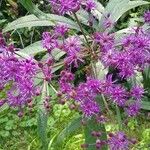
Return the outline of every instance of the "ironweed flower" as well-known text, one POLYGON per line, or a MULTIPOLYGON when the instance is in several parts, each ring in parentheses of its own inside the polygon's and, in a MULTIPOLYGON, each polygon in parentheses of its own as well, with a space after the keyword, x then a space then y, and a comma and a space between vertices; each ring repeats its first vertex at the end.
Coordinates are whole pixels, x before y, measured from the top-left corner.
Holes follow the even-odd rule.
POLYGON ((58 15, 63 15, 69 12, 75 12, 79 10, 80 8, 81 0, 49 0, 50 3, 52 7, 53 12, 60 14, 58 15))
POLYGON ((85 11, 86 9, 89 13, 92 9, 93 11, 96 7, 96 2, 95 4, 94 0, 83 0, 82 4, 85 8, 85 11))
POLYGON ((139 112, 141 108, 141 105, 139 101, 136 101, 132 103, 126 108, 126 111, 128 115, 128 116, 132 117, 137 115, 139 112))
POLYGON ((126 136, 123 132, 117 132, 119 133, 111 134, 109 140, 108 138, 108 142, 110 149, 111 150, 129 150, 129 143, 130 145, 129 141, 126 136))
POLYGON ((63 24, 59 24, 54 27, 54 31, 55 35, 61 36, 65 36, 65 34, 69 31, 69 27, 68 29, 67 25, 63 24))
POLYGON ((80 62, 84 62, 82 58, 82 56, 80 52, 81 52, 81 42, 79 38, 78 37, 74 37, 74 36, 72 37, 68 37, 70 38, 66 39, 64 44, 63 49, 67 54, 67 57, 65 59, 65 63, 68 65, 74 64, 75 67, 78 67, 78 63, 80 62))
POLYGON ((5 89, 5 86, 9 85, 10 87, 11 88, 6 91, 6 95, 5 102, 7 102, 9 106, 22 108, 20 107, 22 107, 26 104, 28 100, 33 98, 35 95, 35 91, 36 89, 34 85, 34 81, 33 79, 36 74, 37 68, 38 68, 34 61, 31 59, 21 59, 17 58, 13 52, 14 52, 14 46, 8 47, 4 44, 0 46, 1 47, 3 47, 3 51, 0 57, 0 71, 1 69, 0 76, 0 86, 4 87, 5 89), (11 48, 11 52, 10 50, 11 48))
POLYGON ((149 10, 145 12, 144 15, 144 20, 146 23, 150 23, 150 11, 149 10))
POLYGON ((44 32, 42 36, 42 43, 43 47, 47 49, 50 54, 52 50, 58 47, 58 42, 56 38, 54 38, 56 37, 52 35, 48 32, 44 32))

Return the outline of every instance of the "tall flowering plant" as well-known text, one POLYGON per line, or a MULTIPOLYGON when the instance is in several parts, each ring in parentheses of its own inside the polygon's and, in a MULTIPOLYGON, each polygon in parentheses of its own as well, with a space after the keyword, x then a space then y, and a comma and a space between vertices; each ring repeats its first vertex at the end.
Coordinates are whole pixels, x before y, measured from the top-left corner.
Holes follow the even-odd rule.
MULTIPOLYGON (((144 15, 143 24, 144 25, 128 29, 129 32, 118 37, 116 33, 112 30, 115 26, 118 17, 109 12, 110 5, 108 5, 106 12, 97 13, 97 9, 101 6, 96 0, 49 0, 51 7, 53 13, 59 15, 60 18, 66 16, 73 19, 76 27, 72 28, 68 22, 55 22, 52 29, 43 33, 41 44, 44 49, 46 49, 47 56, 45 60, 38 61, 32 57, 28 57, 21 55, 13 45, 8 45, 5 38, 0 33, 0 70, 0 91, 5 91, 6 97, 0 100, 0 105, 8 104, 11 107, 19 108, 18 115, 21 117, 26 106, 31 107, 33 103, 40 104, 39 114, 39 118, 46 118, 51 107, 51 98, 47 88, 51 87, 55 92, 61 104, 68 103, 71 109, 75 109, 80 112, 82 125, 85 127, 85 143, 81 145, 82 148, 91 150, 95 149, 128 150, 135 144, 135 140, 127 137, 123 131, 123 125, 120 112, 121 109, 127 117, 132 117, 138 115, 142 106, 142 98, 147 96, 147 91, 137 79, 138 74, 144 74, 146 69, 149 68, 150 62, 150 36, 148 31, 145 26, 148 26, 150 22, 150 14, 148 10, 144 15), (112 114, 110 107, 116 110, 118 120, 119 128, 118 132, 112 133, 106 133, 105 125, 109 120, 107 116, 112 114), (84 69, 84 79, 76 83, 76 71, 82 66, 84 69), (57 49, 62 53, 61 63, 55 58, 54 54, 57 49), (42 94, 40 102, 35 102, 34 99, 42 94), (53 80, 57 79, 58 83, 58 87, 53 86, 53 80), (81 16, 83 11, 87 19, 85 23, 81 16), (57 75, 54 71, 56 67, 61 67, 57 73, 57 75), (36 79, 43 83, 40 87, 36 79), (96 27, 101 25, 101 31, 96 27), (8 85, 9 89, 5 90, 8 85), (77 28, 77 32, 73 31, 77 28), (101 22, 97 23, 99 19, 101 22), (100 15, 103 15, 100 19, 100 15)), ((144 4, 143 2, 135 6, 144 4)), ((45 138, 43 141, 47 145, 45 138)), ((46 119, 44 124, 46 125, 46 119)))

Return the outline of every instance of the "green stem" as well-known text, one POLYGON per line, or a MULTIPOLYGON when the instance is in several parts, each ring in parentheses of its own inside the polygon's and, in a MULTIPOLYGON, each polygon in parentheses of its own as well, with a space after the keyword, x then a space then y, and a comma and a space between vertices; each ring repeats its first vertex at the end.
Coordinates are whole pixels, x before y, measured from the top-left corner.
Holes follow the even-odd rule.
POLYGON ((101 94, 104 105, 108 112, 111 117, 112 113, 108 106, 108 104, 103 94, 101 94))
POLYGON ((90 52, 91 58, 91 64, 93 73, 95 78, 96 78, 97 75, 96 70, 94 63, 93 59, 92 61, 93 57, 93 56, 95 52, 94 51, 91 47, 87 37, 86 36, 86 35, 82 26, 76 14, 77 13, 73 13, 74 16, 77 22, 77 24, 78 24, 81 31, 84 37, 90 52))
POLYGON ((122 122, 120 110, 118 106, 116 104, 116 111, 117 119, 119 126, 119 130, 122 130, 123 126, 122 128, 122 122))
POLYGON ((84 37, 87 44, 89 48, 90 49, 91 49, 90 45, 86 36, 83 29, 81 24, 76 14, 77 13, 73 13, 74 16, 77 22, 77 24, 78 24, 81 31, 84 37))
MULTIPOLYGON (((95 130, 96 131, 100 131, 102 133, 102 137, 101 135, 100 140, 102 140, 106 141, 107 139, 107 135, 105 127, 105 125, 103 124, 96 123, 94 118, 90 118, 88 121, 88 123, 84 130, 85 136, 85 143, 90 144, 89 148, 86 150, 95 150, 95 138, 91 136, 91 132, 95 130)), ((91 58, 91 62, 92 70, 94 78, 97 78, 97 74, 95 62, 93 59, 93 57, 95 54, 94 50, 91 47, 85 33, 79 20, 76 14, 74 13, 73 13, 76 20, 84 37, 88 47, 89 47, 91 58)), ((105 109, 105 105, 102 99, 103 98, 98 96, 98 102, 101 103, 102 103, 101 107, 102 113, 105 109)), ((108 149, 107 145, 105 145, 100 149, 103 150, 108 150, 108 149)))

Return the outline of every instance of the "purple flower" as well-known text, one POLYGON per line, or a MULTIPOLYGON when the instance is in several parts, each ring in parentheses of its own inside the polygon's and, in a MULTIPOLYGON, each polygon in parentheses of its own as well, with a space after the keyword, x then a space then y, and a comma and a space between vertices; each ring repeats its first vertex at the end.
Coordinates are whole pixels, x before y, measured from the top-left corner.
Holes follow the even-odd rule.
POLYGON ((59 81, 60 89, 61 92, 68 95, 67 96, 69 99, 70 95, 71 90, 72 92, 73 86, 71 83, 74 79, 74 75, 70 72, 66 70, 61 72, 61 77, 59 81))
POLYGON ((150 11, 149 10, 145 12, 144 15, 144 19, 146 23, 150 23, 150 11))
POLYGON ((111 134, 111 135, 109 139, 108 138, 108 142, 110 149, 111 150, 129 150, 129 142, 124 133, 122 132, 117 132, 119 133, 111 134))
POLYGON ((74 36, 70 37, 65 40, 64 47, 64 51, 68 53, 75 53, 80 51, 81 49, 81 41, 78 37, 74 36))
POLYGON ((104 32, 102 33, 98 32, 94 34, 94 39, 97 44, 98 42, 99 47, 100 45, 100 49, 102 52, 106 52, 113 48, 114 44, 114 35, 113 34, 109 34, 104 32))
POLYGON ((6 100, 2 99, 0 101, 0 107, 4 105, 6 102, 6 100))
POLYGON ((108 29, 108 31, 110 27, 111 28, 114 24, 111 19, 110 13, 109 15, 108 13, 105 17, 104 21, 103 22, 104 29, 108 29))
POLYGON ((69 38, 65 40, 64 46, 64 50, 67 54, 67 56, 65 60, 65 63, 68 65, 74 64, 75 67, 78 67, 78 63, 81 62, 83 62, 82 56, 83 57, 81 53, 80 54, 81 48, 81 42, 79 38, 75 37, 69 37, 69 38))
POLYGON ((66 26, 68 25, 63 24, 59 24, 55 26, 55 30, 54 31, 55 35, 61 36, 65 36, 65 35, 68 31, 70 29, 66 26))
POLYGON ((100 59, 106 67, 109 67, 116 68, 119 72, 120 77, 124 78, 128 78, 133 76, 134 74, 135 76, 136 71, 143 70, 144 67, 148 64, 149 64, 150 56, 149 46, 150 44, 150 38, 149 34, 144 32, 142 28, 139 27, 132 30, 132 33, 122 39, 122 41, 118 47, 115 42, 115 40, 108 35, 104 38, 103 34, 97 33, 95 35, 95 40, 98 44, 100 47, 100 59))
MULTIPOLYGON (((34 78, 37 72, 38 67, 32 59, 22 59, 16 58, 16 57, 13 52, 13 50, 9 51, 7 46, 5 46, 1 56, 0 57, 0 86, 5 88, 8 84, 10 87, 6 92, 5 102, 8 103, 9 106, 14 107, 22 107, 26 104, 28 100, 33 98, 35 95, 35 91, 34 78)), ((11 47, 12 49, 14 48, 12 47, 11 47)))
POLYGON ((98 93, 98 94, 103 91, 101 89, 102 84, 100 80, 96 79, 88 78, 86 84, 87 82, 87 88, 88 86, 89 90, 93 91, 93 93, 98 93))
POLYGON ((54 37, 56 36, 52 36, 49 32, 44 32, 42 36, 42 43, 43 47, 47 49, 48 51, 49 52, 50 52, 54 49, 58 47, 58 42, 56 38, 54 37))
POLYGON ((30 60, 22 61, 18 61, 20 60, 15 61, 12 59, 11 61, 5 58, 5 59, 3 58, 4 63, 0 65, 0 68, 2 68, 0 76, 1 77, 1 81, 0 82, 3 84, 4 88, 6 84, 10 84, 11 88, 7 92, 7 96, 6 100, 9 105, 15 107, 21 107, 25 104, 27 103, 28 99, 32 99, 35 95, 34 91, 35 91, 34 85, 34 81, 33 79, 36 73, 36 65, 30 60))
POLYGON ((96 8, 96 2, 95 4, 94 0, 86 0, 82 2, 82 5, 84 5, 86 10, 89 12, 94 9, 96 8))
POLYGON ((80 105, 81 109, 83 113, 86 117, 90 117, 99 113, 100 111, 100 106, 97 104, 96 99, 97 94, 99 86, 99 80, 96 81, 96 78, 95 80, 93 79, 88 79, 86 83, 81 83, 76 89, 76 94, 75 99, 80 105), (92 82, 93 80, 93 84, 92 82))
POLYGON ((126 111, 129 117, 130 116, 133 117, 131 116, 136 116, 139 112, 141 108, 141 106, 140 102, 136 101, 138 102, 134 102, 129 105, 126 109, 126 111))
POLYGON ((88 100, 88 98, 85 102, 84 100, 82 104, 81 102, 81 110, 82 110, 85 117, 90 117, 94 115, 99 113, 100 111, 100 106, 95 102, 97 101, 88 100))
POLYGON ((142 97, 144 93, 144 89, 142 87, 138 86, 134 86, 134 88, 133 86, 130 92, 132 97, 136 100, 140 100, 142 97))
POLYGON ((50 3, 52 7, 52 10, 56 13, 61 14, 59 15, 63 15, 69 12, 75 12, 79 10, 80 8, 80 4, 81 4, 80 0, 49 0, 50 3))
POLYGON ((120 106, 124 106, 127 100, 127 94, 126 90, 122 87, 118 85, 114 85, 110 90, 109 93, 110 91, 110 97, 113 101, 114 102, 118 105, 120 106))

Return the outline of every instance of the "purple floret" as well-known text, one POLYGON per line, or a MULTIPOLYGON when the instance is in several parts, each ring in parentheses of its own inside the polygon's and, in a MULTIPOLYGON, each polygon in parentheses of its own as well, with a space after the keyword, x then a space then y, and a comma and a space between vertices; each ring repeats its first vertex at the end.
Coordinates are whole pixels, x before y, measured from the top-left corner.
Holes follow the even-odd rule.
POLYGON ((119 133, 112 134, 110 138, 109 137, 108 142, 110 149, 111 150, 129 150, 129 142, 124 133, 122 132, 117 132, 119 133))
POLYGON ((149 10, 145 12, 144 15, 144 20, 146 23, 150 23, 150 11, 149 10))

